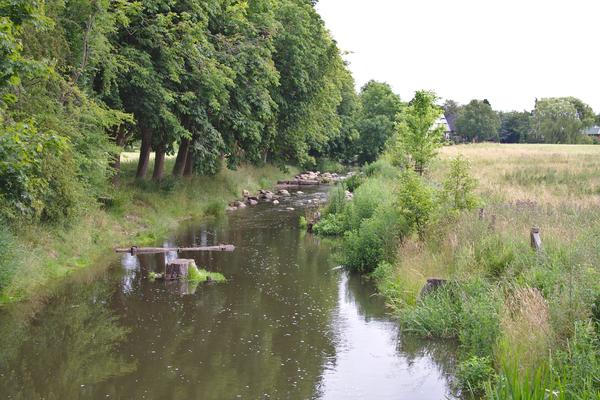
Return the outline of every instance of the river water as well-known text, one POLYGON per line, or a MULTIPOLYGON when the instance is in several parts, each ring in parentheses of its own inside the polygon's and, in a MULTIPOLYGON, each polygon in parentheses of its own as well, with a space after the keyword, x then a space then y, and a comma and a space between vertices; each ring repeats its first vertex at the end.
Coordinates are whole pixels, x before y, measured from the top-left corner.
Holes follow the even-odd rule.
POLYGON ((60 286, 46 302, 32 311, 24 305, 9 306, 0 311, 0 399, 7 399, 429 399, 453 398, 449 383, 453 362, 453 348, 446 343, 417 340, 401 336, 396 322, 390 319, 382 302, 368 283, 336 266, 331 243, 305 233, 297 225, 309 201, 325 198, 326 193, 314 190, 284 200, 277 206, 267 203, 229 213, 227 217, 216 221, 187 222, 162 244, 179 246, 230 243, 237 245, 234 253, 188 253, 180 256, 195 259, 198 265, 224 274, 229 280, 224 284, 191 286, 184 283, 149 282, 146 278, 149 271, 160 271, 175 254, 116 257, 113 265, 82 272, 60 286))

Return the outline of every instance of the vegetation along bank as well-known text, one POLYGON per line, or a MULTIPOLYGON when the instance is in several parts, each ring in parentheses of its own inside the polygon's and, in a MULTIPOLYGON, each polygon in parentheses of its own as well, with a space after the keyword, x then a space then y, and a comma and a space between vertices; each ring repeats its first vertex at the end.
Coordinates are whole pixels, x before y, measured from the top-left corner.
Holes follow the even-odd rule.
POLYGON ((600 212, 598 206, 600 199, 600 149, 595 146, 559 145, 503 145, 497 144, 459 145, 440 148, 442 133, 433 128, 438 109, 431 94, 419 92, 400 117, 396 131, 384 154, 338 188, 314 229, 319 235, 342 236, 340 256, 345 266, 373 278, 406 333, 424 337, 456 339, 460 344, 459 361, 456 386, 465 394, 492 399, 597 399, 600 391, 600 212), (530 234, 532 227, 538 227, 543 247, 537 251, 531 247, 530 234), (423 291, 429 278, 436 278, 423 291), (353 192, 350 202, 345 189, 353 192))

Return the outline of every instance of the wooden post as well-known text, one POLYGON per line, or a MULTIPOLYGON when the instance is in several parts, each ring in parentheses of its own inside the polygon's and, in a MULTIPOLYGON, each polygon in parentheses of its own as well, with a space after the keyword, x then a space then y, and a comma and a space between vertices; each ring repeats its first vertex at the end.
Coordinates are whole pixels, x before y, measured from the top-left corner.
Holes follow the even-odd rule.
POLYGON ((175 259, 165 266, 165 270, 164 277, 165 280, 175 280, 187 277, 188 273, 188 269, 191 263, 195 263, 193 259, 175 259))
POLYGON ((540 252, 542 249, 542 244, 539 227, 532 227, 531 229, 530 236, 531 246, 536 252, 540 252))
POLYGON ((485 210, 484 208, 480 208, 479 211, 479 219, 482 220, 484 219, 485 215, 485 210))

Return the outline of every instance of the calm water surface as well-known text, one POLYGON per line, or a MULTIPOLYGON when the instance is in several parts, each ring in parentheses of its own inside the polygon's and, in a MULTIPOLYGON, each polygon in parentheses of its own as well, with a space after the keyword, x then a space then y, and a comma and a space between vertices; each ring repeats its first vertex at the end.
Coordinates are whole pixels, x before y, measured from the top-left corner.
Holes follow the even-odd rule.
POLYGON ((232 213, 222 221, 187 223, 163 244, 176 246, 230 243, 237 245, 235 253, 181 254, 210 270, 222 272, 229 280, 227 284, 193 286, 183 283, 149 282, 146 278, 149 271, 160 271, 174 254, 133 257, 126 255, 109 268, 101 267, 82 272, 60 287, 44 306, 14 305, 0 311, 0 399, 404 399, 411 400, 452 398, 448 382, 453 363, 453 349, 445 343, 425 342, 402 337, 371 286, 336 267, 330 244, 303 232, 297 226, 308 200, 322 199, 326 194, 314 191, 287 199, 277 206, 265 204, 232 213))

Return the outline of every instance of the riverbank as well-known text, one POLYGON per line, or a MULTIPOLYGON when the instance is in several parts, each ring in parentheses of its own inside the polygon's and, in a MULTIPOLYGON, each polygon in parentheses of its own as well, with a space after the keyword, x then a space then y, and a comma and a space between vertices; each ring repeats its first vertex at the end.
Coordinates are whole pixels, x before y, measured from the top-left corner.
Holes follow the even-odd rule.
MULTIPOLYGON (((8 303, 27 299, 32 300, 46 295, 58 281, 75 271, 84 269, 112 256, 112 248, 118 245, 136 244, 141 245, 155 242, 177 226, 182 220, 223 213, 228 202, 239 198, 244 188, 251 191, 273 187, 277 181, 294 175, 296 169, 291 167, 287 173, 272 165, 257 167, 246 165, 240 167, 235 171, 225 169, 211 177, 194 177, 181 179, 165 178, 161 184, 134 181, 134 160, 123 164, 121 182, 108 199, 103 199, 104 203, 88 204, 69 225, 54 226, 41 224, 27 225, 10 228, 5 227, 0 230, 0 304, 8 303)), ((172 160, 167 160, 167 168, 171 167, 172 160)))
POLYGON ((317 230, 327 234, 344 234, 343 252, 346 264, 373 277, 406 334, 457 339, 460 344, 457 386, 460 390, 493 399, 543 399, 548 391, 557 393, 556 398, 593 398, 600 388, 600 226, 600 146, 587 146, 482 144, 445 147, 422 183, 412 176, 406 176, 383 160, 366 168, 364 181, 355 183, 354 200, 349 203, 334 200, 317 230), (535 252, 530 245, 531 227, 540 228, 543 250, 535 252), (442 286, 424 297, 421 292, 428 278, 441 278, 442 286), (469 160, 470 169, 453 161, 458 154, 469 160))

